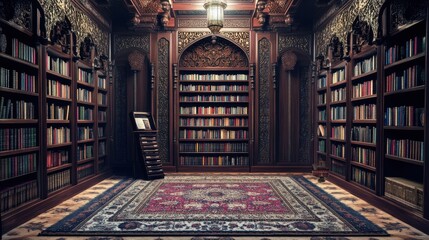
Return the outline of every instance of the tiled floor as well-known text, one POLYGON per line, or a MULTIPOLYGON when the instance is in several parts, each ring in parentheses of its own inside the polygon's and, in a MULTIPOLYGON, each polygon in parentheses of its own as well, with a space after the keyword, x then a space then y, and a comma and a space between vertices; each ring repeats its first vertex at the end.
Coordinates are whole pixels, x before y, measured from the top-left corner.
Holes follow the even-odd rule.
POLYGON ((271 240, 278 239, 310 239, 314 240, 323 239, 368 239, 372 240, 379 239, 404 239, 408 240, 415 239, 429 239, 429 236, 384 212, 372 206, 330 182, 318 183, 315 177, 308 175, 307 178, 344 203, 359 212, 368 219, 385 229, 391 235, 387 237, 293 237, 175 237, 113 237, 103 236, 81 237, 41 237, 37 236, 42 230, 48 227, 86 203, 119 181, 118 178, 113 177, 105 180, 55 207, 3 235, 1 239, 42 239, 59 240, 82 239, 94 240, 127 239, 174 240, 190 239, 193 240, 271 240))

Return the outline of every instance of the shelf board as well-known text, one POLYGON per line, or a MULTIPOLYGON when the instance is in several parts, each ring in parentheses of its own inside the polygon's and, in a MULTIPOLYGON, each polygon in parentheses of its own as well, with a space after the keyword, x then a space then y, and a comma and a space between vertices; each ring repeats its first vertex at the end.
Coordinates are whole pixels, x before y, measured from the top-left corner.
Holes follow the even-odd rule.
POLYGON ((377 70, 373 70, 356 76, 354 76, 350 79, 352 79, 352 81, 356 81, 369 76, 375 75, 376 78, 376 76, 377 70))
POLYGON ((51 119, 47 119, 46 122, 48 124, 69 124, 70 122, 70 120, 63 120, 51 119))
POLYGON ((245 83, 247 84, 250 82, 247 80, 227 80, 221 79, 223 80, 179 80, 179 83, 182 84, 196 83, 197 84, 217 84, 221 83, 226 84, 230 85, 228 84, 235 85, 230 83, 236 83, 241 85, 245 83))
POLYGON ((318 87, 317 92, 323 92, 327 90, 327 87, 321 87, 323 88, 319 88, 318 87))
POLYGON ((358 53, 352 55, 352 59, 355 61, 360 59, 364 59, 370 56, 375 55, 377 54, 377 50, 376 46, 370 45, 368 45, 358 53))
POLYGON ((410 93, 419 91, 423 91, 425 90, 425 86, 423 85, 419 86, 418 86, 406 89, 399 90, 391 92, 388 92, 384 93, 384 96, 387 96, 396 95, 410 93))
POLYGON ((335 177, 339 178, 343 180, 345 180, 345 176, 335 172, 331 170, 330 169, 329 175, 331 175, 335 177))
POLYGON ((94 120, 77 120, 77 123, 80 124, 93 124, 94 122, 94 120))
POLYGON ((352 123, 355 124, 376 124, 377 122, 377 120, 373 119, 365 119, 361 120, 353 120, 352 123))
POLYGON ((181 101, 178 103, 183 104, 202 104, 200 105, 209 104, 235 104, 240 105, 247 104, 250 102, 246 101, 233 101, 235 102, 229 101, 192 101, 181 101))
POLYGON ((71 81, 72 79, 72 77, 71 76, 67 76, 51 70, 47 69, 46 68, 46 72, 49 76, 50 75, 61 78, 62 79, 71 81))
POLYGON ((100 88, 101 87, 97 88, 98 92, 100 92, 107 93, 108 91, 108 89, 100 88))
POLYGON ((83 69, 86 72, 91 72, 92 74, 93 70, 93 69, 91 65, 91 62, 89 61, 81 60, 81 59, 77 61, 76 64, 77 65, 79 69, 83 69))
POLYGON ((356 145, 364 146, 368 147, 372 147, 375 148, 376 146, 376 144, 374 143, 363 142, 357 141, 351 141, 351 144, 356 145))
POLYGON ((355 166, 366 169, 367 170, 374 172, 376 172, 376 168, 371 166, 360 163, 352 160, 350 163, 355 166))
POLYGON ((424 162, 422 161, 420 161, 412 159, 400 157, 392 155, 386 154, 385 153, 385 158, 388 159, 392 160, 399 161, 412 164, 420 166, 424 166, 424 162))
POLYGON ((189 117, 193 118, 198 117, 204 117, 208 118, 219 117, 248 117, 248 114, 179 114, 179 117, 189 117))
POLYGON ((347 63, 347 61, 343 60, 342 60, 332 63, 331 67, 330 67, 331 69, 331 73, 334 69, 335 70, 341 69, 346 67, 347 63))
POLYGON ((332 159, 346 163, 344 162, 346 162, 345 158, 340 157, 330 154, 329 153, 329 157, 332 159))
POLYGON ((375 100, 377 98, 377 94, 373 94, 375 95, 370 95, 356 98, 352 98, 351 101, 352 102, 360 101, 369 100, 375 100))
POLYGON ((66 102, 72 102, 72 100, 67 98, 58 97, 54 96, 50 96, 48 95, 45 97, 49 100, 63 101, 66 102))
POLYGON ((324 104, 319 104, 318 103, 317 108, 322 108, 326 107, 326 103, 324 104))
POLYGON ((384 126, 384 129, 387 130, 393 130, 410 131, 424 131, 424 127, 420 126, 384 126))
POLYGON ((29 30, 23 27, 12 22, 6 21, 5 19, 1 18, 0 19, 0 23, 4 24, 11 28, 20 32, 26 35, 30 38, 32 38, 34 34, 29 30))
POLYGON ((93 157, 88 158, 79 160, 77 160, 77 164, 82 164, 94 161, 96 159, 93 157))
POLYGON ((82 86, 93 89, 95 88, 94 85, 94 83, 90 84, 85 82, 80 81, 76 81, 78 85, 78 86, 82 86))
POLYGON ((99 137, 98 140, 99 141, 107 140, 107 138, 105 137, 99 137))
POLYGON ((19 180, 19 178, 25 179, 23 178, 29 178, 31 174, 32 175, 35 175, 37 172, 37 170, 34 171, 22 174, 17 176, 13 176, 5 179, 1 179, 0 182, 1 183, 7 185, 8 185, 7 182, 14 182, 18 180, 19 180))
POLYGON ((37 124, 39 121, 36 119, 0 119, 0 125, 5 124, 9 125, 16 124, 37 124))
POLYGON ((219 94, 224 95, 229 94, 242 95, 246 95, 250 92, 246 91, 182 91, 178 92, 181 94, 192 95, 201 95, 205 94, 210 95, 217 95, 219 94))
POLYGON ((49 56, 52 56, 63 59, 63 60, 66 59, 68 61, 70 61, 71 57, 71 55, 63 52, 61 48, 61 46, 57 45, 48 45, 46 48, 46 50, 49 56))
MULTIPOLYGON (((105 154, 98 156, 99 160, 101 158, 105 158, 108 156, 105 154)), ((97 162, 101 163, 99 162, 104 162, 104 160, 100 161, 100 160, 97 162)))
POLYGON ((48 149, 57 148, 70 146, 73 144, 70 142, 66 143, 58 144, 47 145, 47 147, 48 149))
POLYGON ((325 120, 318 120, 317 123, 320 124, 325 124, 328 122, 325 120))
POLYGON ((179 139, 180 142, 245 142, 249 141, 249 139, 179 139))
POLYGON ((345 119, 343 120, 331 120, 331 123, 338 124, 346 124, 346 120, 345 119))
POLYGON ((3 53, 0 52, 0 56, 1 58, 5 58, 8 62, 9 61, 22 65, 26 65, 25 66, 38 70, 36 69, 39 69, 39 65, 38 64, 34 64, 30 62, 13 57, 7 54, 3 53))
POLYGON ((179 154, 182 155, 249 155, 249 152, 180 152, 179 150, 179 154))
POLYGON ((330 106, 341 105, 345 105, 346 104, 346 100, 340 100, 342 101, 338 101, 332 102, 329 104, 330 106))
POLYGON ((78 139, 77 144, 89 143, 92 143, 96 140, 92 139, 87 139, 83 140, 79 140, 78 139))
POLYGON ((364 185, 352 180, 350 180, 350 183, 356 185, 360 188, 370 192, 373 194, 377 193, 375 191, 375 190, 372 189, 367 186, 364 185))
POLYGON ((36 147, 32 147, 19 149, 12 150, 0 151, 0 157, 4 157, 6 156, 22 154, 34 152, 39 151, 39 147, 37 145, 36 147))
POLYGON ((108 108, 108 105, 98 104, 100 105, 96 105, 100 108, 108 108))
POLYGON ((317 151, 317 154, 326 156, 327 154, 324 152, 317 151))
POLYGON ((11 93, 14 94, 24 95, 33 97, 37 97, 40 95, 37 93, 35 93, 22 90, 14 89, 12 88, 0 87, 0 91, 5 92, 11 93))
POLYGON ((239 129, 248 128, 248 126, 179 126, 180 129, 239 129))
POLYGON ((342 143, 346 143, 346 141, 342 139, 330 138, 330 141, 338 142, 342 143))
POLYGON ((50 173, 61 170, 69 168, 73 167, 72 166, 72 164, 70 163, 65 163, 67 164, 63 164, 59 166, 52 167, 47 169, 47 172, 50 173))
POLYGON ((425 53, 423 52, 414 56, 397 61, 388 65, 385 65, 384 69, 387 70, 388 70, 395 67, 399 65, 401 65, 405 63, 415 61, 420 59, 424 59, 425 55, 425 53))
POLYGON ((79 101, 77 101, 77 104, 82 105, 95 106, 95 104, 91 102, 79 101))
POLYGON ((330 84, 330 88, 334 88, 342 85, 346 85, 347 81, 345 80, 343 80, 332 84, 330 84))
POLYGON ((318 139, 326 140, 328 138, 325 136, 318 136, 318 139))

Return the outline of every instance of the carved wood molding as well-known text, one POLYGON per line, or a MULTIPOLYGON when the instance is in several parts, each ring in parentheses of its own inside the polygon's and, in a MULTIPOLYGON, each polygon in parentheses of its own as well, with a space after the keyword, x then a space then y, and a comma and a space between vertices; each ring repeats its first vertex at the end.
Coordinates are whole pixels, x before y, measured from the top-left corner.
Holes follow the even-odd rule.
POLYGON ((307 35, 279 35, 279 50, 278 50, 280 54, 287 50, 291 48, 296 48, 301 50, 310 55, 311 53, 311 35, 309 34, 307 35))
MULTIPOLYGON (((179 55, 189 46, 199 40, 211 34, 210 32, 199 32, 179 31, 178 34, 178 51, 179 55)), ((220 36, 221 35, 235 43, 243 49, 246 53, 247 54, 249 54, 250 48, 250 33, 248 32, 228 32, 224 31, 226 32, 220 32, 220 36)))
POLYGON ((73 47, 73 55, 75 56, 77 55, 76 48, 76 36, 72 29, 72 25, 70 21, 67 17, 68 16, 64 16, 64 19, 60 21, 54 22, 56 23, 52 26, 51 31, 49 36, 51 40, 51 44, 57 45, 61 46, 62 51, 67 54, 71 52, 70 51, 73 47))
POLYGON ((374 35, 372 27, 371 27, 367 21, 361 21, 359 17, 358 15, 352 25, 351 37, 353 42, 351 42, 351 39, 348 39, 346 44, 351 46, 346 46, 346 51, 349 52, 351 47, 352 51, 355 53, 359 53, 364 45, 372 45, 373 43, 374 35))
POLYGON ((190 47, 186 49, 183 53, 180 60, 180 67, 248 67, 248 60, 246 55, 243 50, 238 47, 227 40, 220 37, 218 37, 215 43, 212 43, 211 38, 207 37, 197 42, 190 47))
POLYGON ((281 57, 282 65, 284 69, 284 70, 289 71, 294 70, 294 68, 297 62, 297 57, 295 53, 291 51, 286 51, 281 57))

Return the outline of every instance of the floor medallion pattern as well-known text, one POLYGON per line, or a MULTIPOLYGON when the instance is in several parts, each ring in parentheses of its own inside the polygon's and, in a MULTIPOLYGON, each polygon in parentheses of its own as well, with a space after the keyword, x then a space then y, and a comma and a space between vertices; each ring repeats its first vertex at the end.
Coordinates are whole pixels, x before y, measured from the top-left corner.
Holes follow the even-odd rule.
POLYGON ((328 236, 337 235, 357 236, 366 235, 387 235, 384 230, 371 222, 354 210, 345 205, 302 176, 169 176, 162 180, 149 181, 137 180, 123 180, 79 209, 41 233, 41 235, 96 235, 102 233, 112 235, 220 235, 282 235, 328 236))

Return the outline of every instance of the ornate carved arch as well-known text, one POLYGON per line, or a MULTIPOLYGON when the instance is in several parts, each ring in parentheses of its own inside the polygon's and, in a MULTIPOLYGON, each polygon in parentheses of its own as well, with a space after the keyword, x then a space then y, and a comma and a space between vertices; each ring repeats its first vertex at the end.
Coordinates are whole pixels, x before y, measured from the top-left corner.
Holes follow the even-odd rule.
POLYGON ((218 36, 215 43, 212 42, 212 38, 210 36, 201 39, 190 46, 181 54, 179 62, 179 67, 248 67, 249 63, 248 58, 245 52, 238 46, 232 42, 222 37, 218 36))

